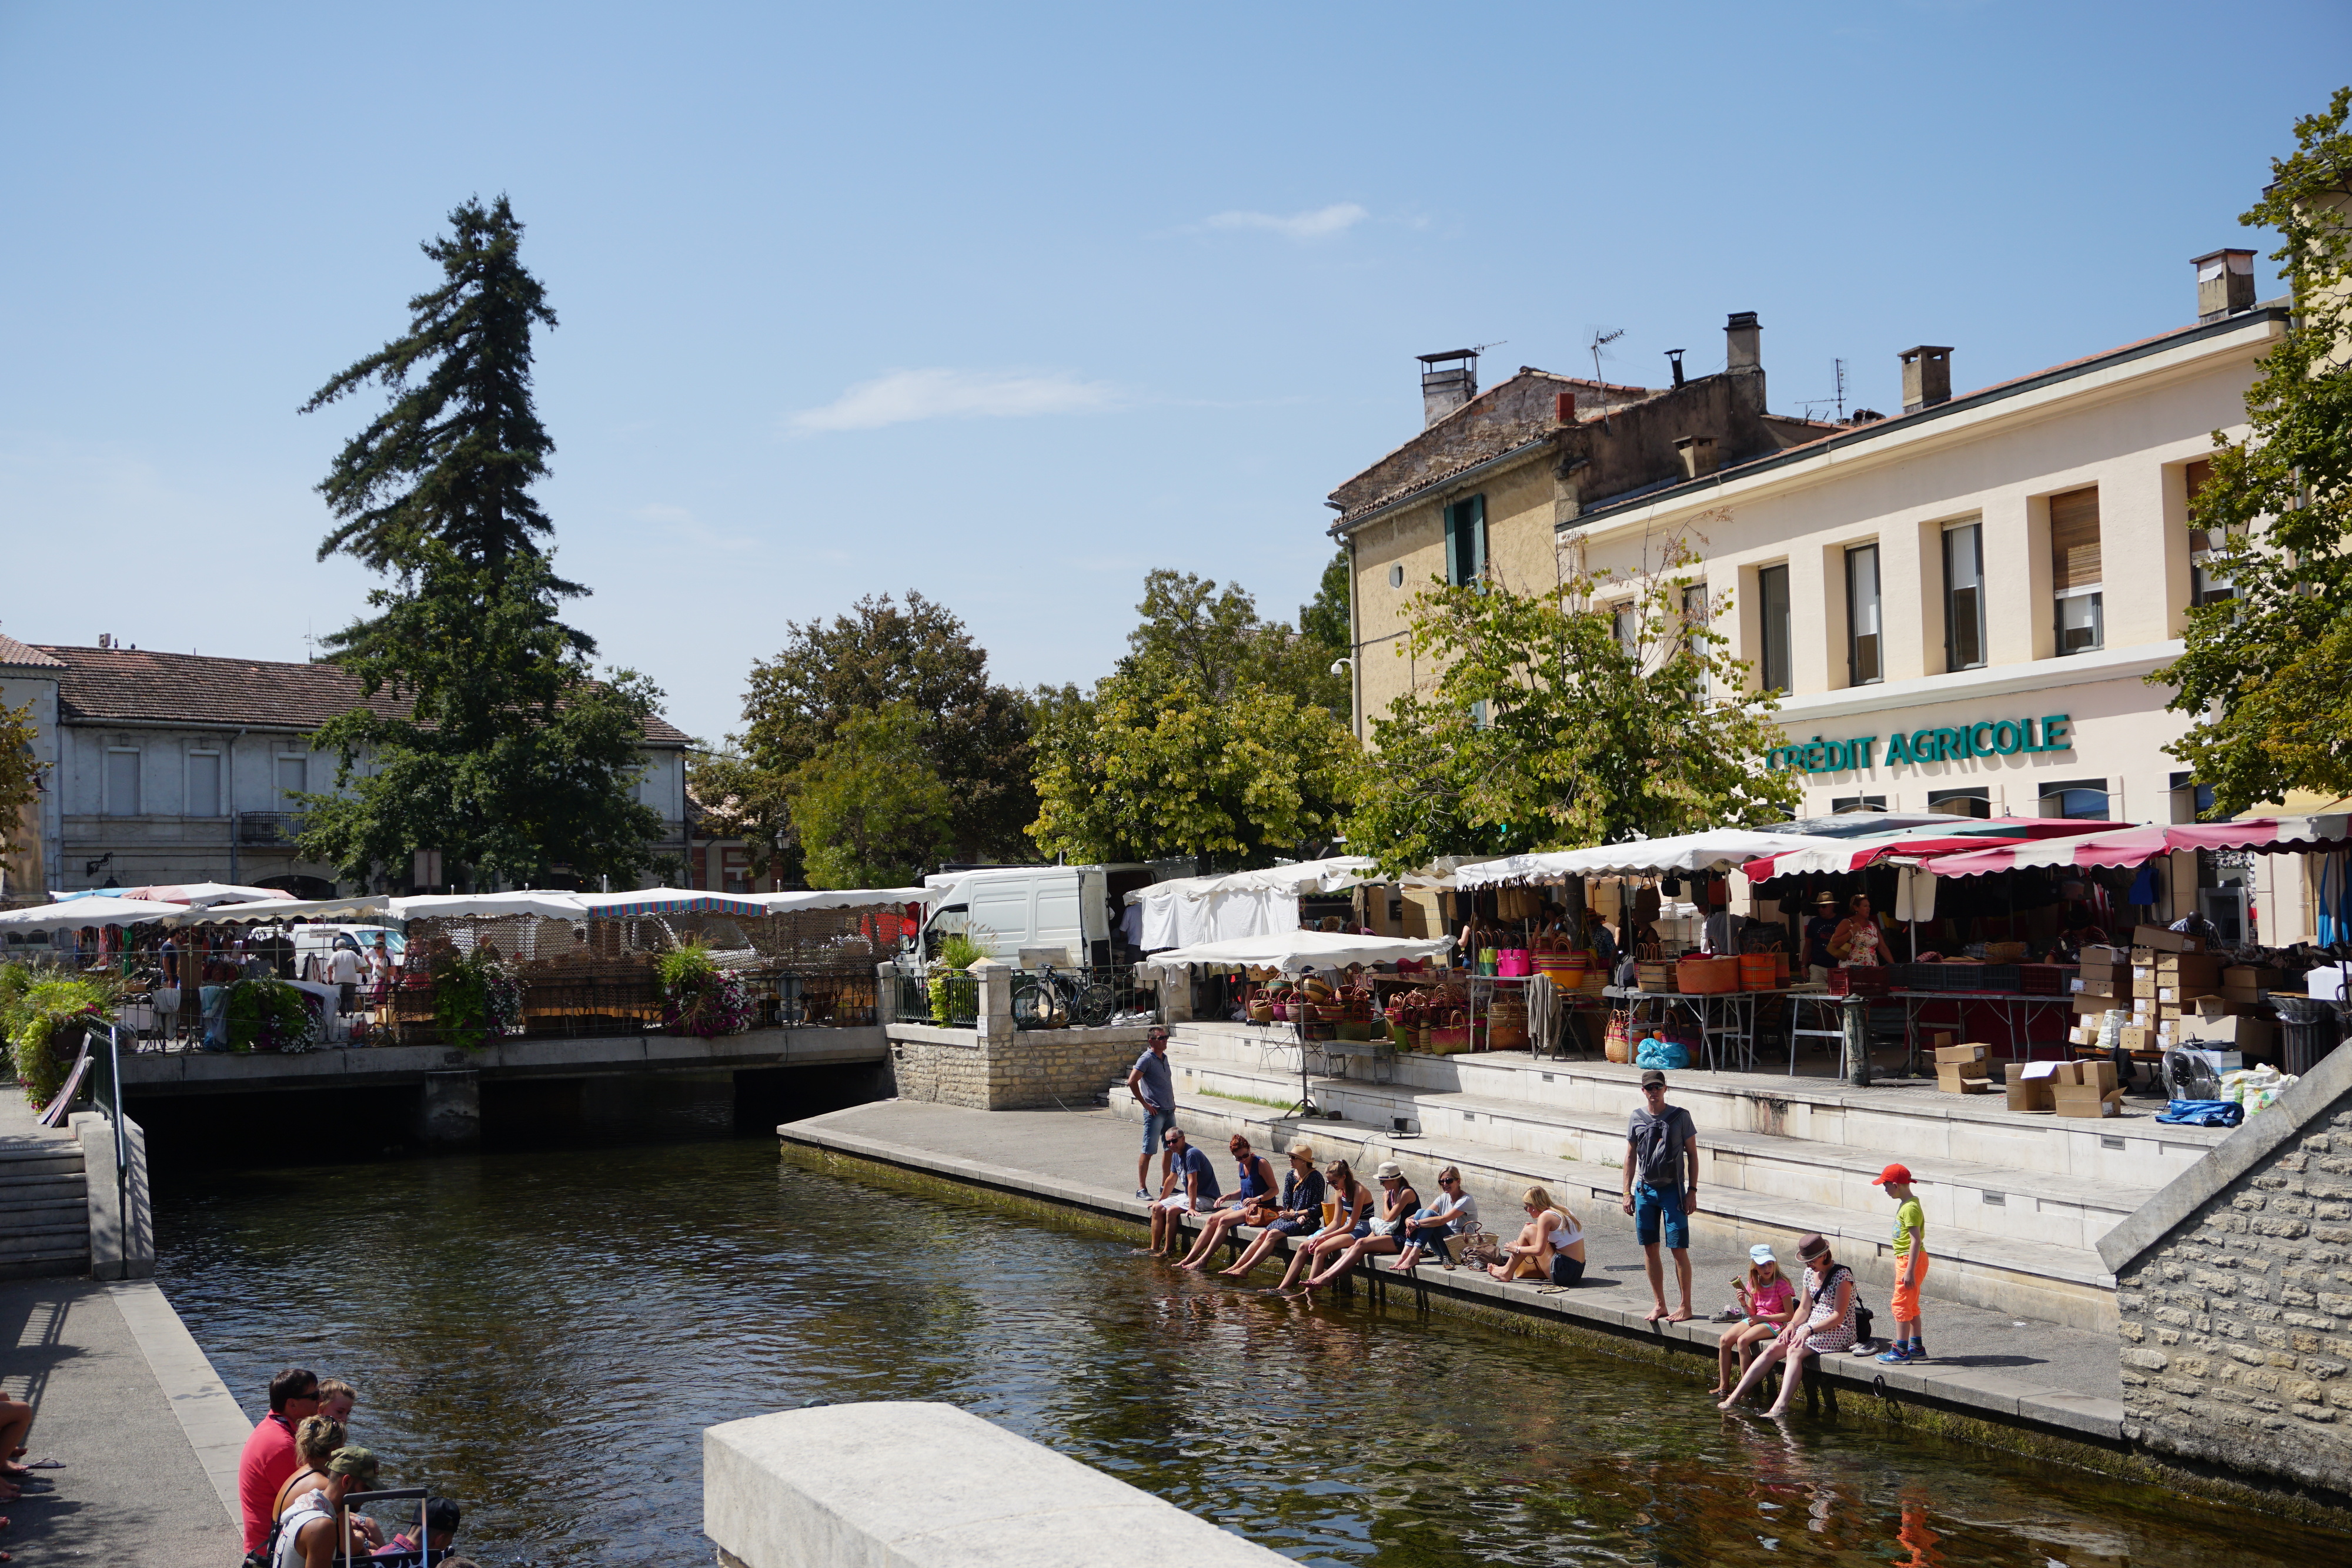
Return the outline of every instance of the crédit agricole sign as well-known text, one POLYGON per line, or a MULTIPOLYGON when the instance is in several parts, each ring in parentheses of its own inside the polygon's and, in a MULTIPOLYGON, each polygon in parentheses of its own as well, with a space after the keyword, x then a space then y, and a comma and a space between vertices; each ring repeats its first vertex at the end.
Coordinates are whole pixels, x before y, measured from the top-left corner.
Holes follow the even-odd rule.
POLYGON ((1986 758, 2072 750, 2070 716, 2058 715, 2017 720, 1987 721, 1950 727, 1932 727, 1883 737, 1874 735, 1832 740, 1815 737, 1807 742, 1773 747, 1766 753, 1767 768, 1798 768, 1811 774, 1986 758), (1883 753, 1876 749, 1882 738, 1886 742, 1883 753))

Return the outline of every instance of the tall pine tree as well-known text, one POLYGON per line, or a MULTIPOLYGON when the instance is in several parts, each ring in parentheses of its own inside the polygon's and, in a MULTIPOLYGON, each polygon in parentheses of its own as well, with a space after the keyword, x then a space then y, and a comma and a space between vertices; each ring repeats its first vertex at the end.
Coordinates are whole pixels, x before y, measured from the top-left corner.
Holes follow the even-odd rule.
POLYGON ((488 207, 473 199, 451 214, 451 234, 422 247, 446 275, 441 287, 410 300, 410 331, 335 376, 303 408, 308 413, 373 385, 390 394, 390 405, 346 444, 319 488, 338 520, 319 554, 346 553, 395 580, 369 596, 375 613, 328 639, 331 658, 357 675, 368 702, 322 727, 314 745, 339 753, 338 792, 307 796, 302 849, 356 880, 402 880, 414 851, 440 850, 450 881, 542 883, 563 870, 581 878, 635 876, 661 825, 658 814, 633 799, 646 724, 661 695, 632 671, 594 678, 593 640, 558 617, 561 601, 588 591, 556 576, 545 545, 553 527, 530 493, 554 447, 532 405, 531 334, 557 319, 518 255, 522 228, 503 195, 488 207))

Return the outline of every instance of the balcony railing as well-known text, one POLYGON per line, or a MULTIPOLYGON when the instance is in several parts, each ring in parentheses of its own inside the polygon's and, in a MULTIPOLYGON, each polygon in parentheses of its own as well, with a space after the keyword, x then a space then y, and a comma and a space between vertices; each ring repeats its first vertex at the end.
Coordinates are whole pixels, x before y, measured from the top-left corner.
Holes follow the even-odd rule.
POLYGON ((281 812, 242 812, 236 817, 236 843, 245 846, 292 845, 303 830, 305 820, 300 814, 281 812))

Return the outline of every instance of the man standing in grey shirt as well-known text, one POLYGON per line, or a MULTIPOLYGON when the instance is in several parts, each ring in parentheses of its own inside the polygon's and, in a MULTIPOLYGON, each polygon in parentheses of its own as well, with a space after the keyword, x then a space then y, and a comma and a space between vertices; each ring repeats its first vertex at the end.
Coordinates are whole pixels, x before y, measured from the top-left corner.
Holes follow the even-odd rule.
POLYGON ((1643 1248, 1646 1275, 1655 1301, 1646 1321, 1689 1321, 1693 1316, 1688 1216, 1694 1207, 1699 1176, 1696 1125, 1686 1110, 1665 1103, 1666 1078, 1663 1071, 1645 1071, 1641 1081, 1644 1104, 1631 1113, 1623 1176, 1623 1209, 1636 1219, 1637 1240, 1643 1248), (1680 1309, 1670 1312, 1665 1299, 1660 1248, 1661 1239, 1673 1256, 1680 1296, 1680 1309))
MULTIPOLYGON (((1142 1147, 1138 1159, 1136 1197, 1149 1200, 1152 1196, 1147 1186, 1150 1159, 1155 1149, 1161 1149, 1165 1134, 1174 1126, 1172 1078, 1167 1061, 1169 1033, 1164 1026, 1153 1025, 1147 1031, 1147 1048, 1131 1068, 1126 1083, 1145 1111, 1142 1147)), ((1169 1166, 1163 1150, 1163 1175, 1169 1166)))

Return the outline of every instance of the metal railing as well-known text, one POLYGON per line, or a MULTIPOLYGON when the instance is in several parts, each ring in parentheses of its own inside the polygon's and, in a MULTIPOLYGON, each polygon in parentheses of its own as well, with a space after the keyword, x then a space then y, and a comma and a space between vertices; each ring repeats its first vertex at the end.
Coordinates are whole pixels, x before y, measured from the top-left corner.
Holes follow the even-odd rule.
POLYGON ((908 965, 901 965, 896 990, 898 1000, 891 1021, 964 1029, 977 1027, 980 1001, 980 978, 967 972, 956 971, 927 974, 908 965))
POLYGON ((1132 965, 1112 965, 1069 967, 1055 967, 1020 973, 1013 977, 1013 1018, 1016 1028, 1102 1027, 1117 1017, 1157 1012, 1157 995, 1134 981, 1132 965))
POLYGON ((282 812, 239 812, 236 821, 236 841, 242 846, 265 846, 292 843, 303 830, 305 819, 301 814, 282 812))

